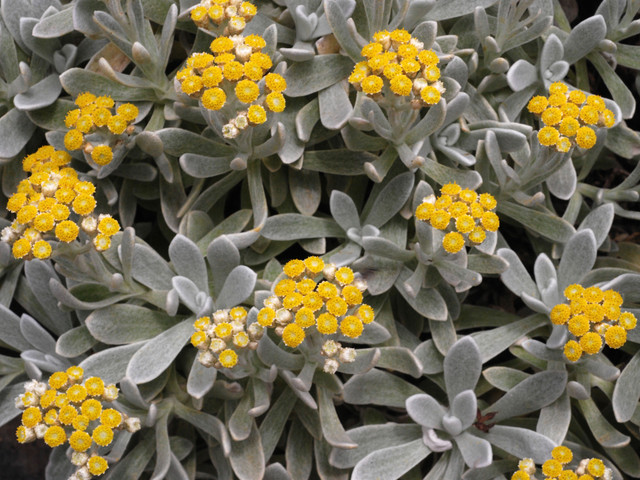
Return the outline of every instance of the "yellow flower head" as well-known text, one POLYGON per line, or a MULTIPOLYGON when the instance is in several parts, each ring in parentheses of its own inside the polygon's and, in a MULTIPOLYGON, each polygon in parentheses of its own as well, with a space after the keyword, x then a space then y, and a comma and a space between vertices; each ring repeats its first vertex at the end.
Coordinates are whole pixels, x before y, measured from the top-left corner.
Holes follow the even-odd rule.
POLYGON ((92 455, 87 462, 87 467, 91 475, 98 476, 102 475, 108 468, 108 464, 106 460, 102 457, 96 455, 92 455))
POLYGON ((590 95, 586 100, 587 105, 594 107, 598 112, 602 112, 606 107, 604 101, 600 96, 596 95, 590 95))
POLYGON ((355 316, 351 315, 344 318, 340 323, 340 330, 342 334, 346 336, 351 338, 355 338, 359 337, 362 333, 363 329, 363 324, 361 320, 355 316))
POLYGON ((571 314, 571 309, 569 305, 563 304, 559 304, 554 306, 550 313, 550 317, 553 324, 560 325, 567 323, 571 314))
POLYGON ((529 102, 527 107, 530 112, 536 114, 541 114, 546 109, 548 105, 548 101, 546 97, 542 96, 534 96, 529 102))
POLYGON ((576 362, 581 358, 583 349, 579 343, 573 340, 570 340, 565 344, 564 349, 564 353, 568 360, 572 362, 576 362))
POLYGON ((542 145, 547 146, 554 146, 559 139, 560 135, 559 131, 555 128, 548 126, 544 126, 538 133, 538 140, 542 145))
POLYGON ((69 150, 75 150, 80 149, 84 141, 84 138, 82 134, 79 130, 75 129, 71 129, 65 134, 64 141, 65 148, 69 150))
POLYGON ((43 240, 39 240, 33 245, 32 249, 34 257, 40 259, 46 259, 51 255, 52 249, 51 245, 47 241, 43 240))
POLYGON ((637 321, 635 315, 629 312, 624 312, 620 314, 618 321, 619 325, 626 330, 630 330, 636 327, 637 321))
POLYGON ((123 133, 126 129, 129 123, 122 117, 118 115, 113 115, 109 120, 107 124, 109 131, 114 134, 119 135, 123 133))
POLYGON ((264 307, 258 312, 257 320, 260 325, 264 327, 269 327, 272 325, 275 318, 275 312, 272 308, 264 307))
POLYGON ((383 84, 383 79, 376 75, 370 75, 362 80, 361 85, 363 92, 370 95, 379 93, 381 91, 383 84))
POLYGON ((295 319, 296 324, 303 328, 307 328, 315 324, 315 315, 313 310, 307 307, 304 307, 296 312, 295 319))
POLYGON ((450 232, 445 235, 442 242, 445 250, 450 253, 456 253, 464 248, 464 237, 460 233, 456 232, 450 232))
POLYGON ((90 435, 83 431, 74 431, 69 438, 69 443, 72 449, 78 452, 84 452, 90 448, 92 443, 92 439, 90 435))
POLYGON ((280 113, 285 109, 286 103, 284 97, 281 93, 277 92, 272 92, 267 95, 266 100, 267 107, 272 111, 276 113, 280 113))
POLYGON ((565 464, 570 463, 573 458, 573 454, 571 450, 567 447, 563 446, 557 446, 552 451, 552 458, 564 465, 565 464))
POLYGON ((286 263, 283 268, 284 273, 290 278, 294 278, 298 277, 304 273, 306 267, 303 261, 295 259, 297 260, 292 260, 286 263))
POLYGON ((425 66, 429 66, 436 65, 439 61, 437 55, 434 51, 430 50, 421 50, 418 54, 418 60, 421 64, 425 66))
POLYGON ((210 110, 220 110, 224 105, 226 101, 226 96, 225 92, 220 88, 216 87, 205 90, 201 100, 204 107, 210 110))
POLYGON ((336 317, 328 313, 324 313, 319 315, 316 321, 317 329, 319 333, 326 335, 335 334, 338 326, 336 317))
POLYGON ((302 327, 296 323, 289 323, 284 329, 282 335, 283 342, 289 347, 294 348, 300 345, 304 341, 305 337, 304 331, 302 327))
POLYGON ((46 430, 44 437, 45 442, 49 447, 54 448, 63 444, 67 439, 66 432, 62 427, 58 426, 51 426, 46 430))
POLYGON ((59 371, 61 372, 56 372, 51 375, 48 382, 51 388, 55 390, 59 390, 63 388, 67 385, 68 380, 68 376, 66 372, 59 371))
POLYGON ((102 412, 102 405, 99 400, 93 399, 88 399, 83 402, 80 407, 80 412, 81 410, 82 415, 86 416, 89 420, 95 420, 99 418, 102 412))
POLYGON ((585 353, 590 354, 594 354, 599 352, 602 346, 602 337, 594 332, 586 332, 580 339, 580 345, 585 353))
POLYGON ((425 104, 429 105, 433 105, 439 102, 441 98, 441 94, 436 88, 431 86, 427 86, 421 90, 420 95, 425 104))
POLYGON ((587 469, 591 475, 596 476, 594 477, 599 477, 603 476, 605 472, 605 468, 604 464, 602 460, 595 458, 589 460, 587 465, 587 469))
POLYGON ((106 446, 110 444, 113 440, 114 433, 112 429, 104 425, 99 425, 94 429, 92 434, 92 438, 95 443, 100 446, 106 446))
POLYGON ((587 317, 583 315, 574 315, 568 322, 568 328, 571 333, 576 336, 579 337, 583 335, 590 330, 590 326, 589 321, 587 317))
POLYGON ((257 84, 249 80, 241 80, 236 84, 235 91, 236 95, 239 100, 244 103, 250 103, 256 100, 260 93, 259 88, 257 84))
POLYGON ((114 409, 110 408, 102 411, 100 418, 101 424, 105 425, 110 428, 117 428, 122 422, 122 417, 121 413, 114 409))
POLYGON ((91 153, 91 157, 94 162, 100 166, 103 166, 108 164, 112 161, 113 157, 113 152, 111 148, 107 145, 99 145, 95 146, 91 153))
POLYGON ((605 333, 605 341, 607 345, 611 348, 617 349, 623 346, 626 342, 627 334, 625 328, 619 325, 614 325, 608 327, 605 333))
POLYGON ((270 73, 265 76, 265 84, 268 90, 275 92, 283 92, 286 88, 286 81, 280 74, 270 73))
POLYGON ((247 117, 250 123, 256 125, 264 123, 266 120, 266 112, 264 108, 260 105, 251 105, 248 110, 247 117))
POLYGON ((23 411, 22 416, 22 423, 25 427, 29 428, 33 428, 42 421, 42 417, 41 410, 37 407, 30 407, 23 411))
POLYGON ((439 230, 443 230, 447 228, 450 222, 451 216, 449 212, 445 210, 436 210, 431 216, 430 221, 430 225, 434 228, 439 230))
POLYGON ((352 283, 354 279, 354 274, 352 270, 348 267, 341 267, 336 271, 335 275, 335 279, 342 285, 346 285, 352 283))

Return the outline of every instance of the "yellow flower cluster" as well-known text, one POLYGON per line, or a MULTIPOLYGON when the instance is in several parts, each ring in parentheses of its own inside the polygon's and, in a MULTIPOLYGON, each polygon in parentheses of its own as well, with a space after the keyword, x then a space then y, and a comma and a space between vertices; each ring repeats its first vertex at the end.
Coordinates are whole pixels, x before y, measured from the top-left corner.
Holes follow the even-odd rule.
MULTIPOLYGON (((258 323, 264 327, 274 327, 276 333, 288 347, 296 348, 306 339, 308 329, 314 330, 323 335, 333 335, 340 331, 345 337, 356 338, 362 334, 365 325, 374 321, 374 312, 371 306, 362 303, 366 284, 361 278, 357 278, 349 267, 336 268, 333 264, 326 264, 321 258, 313 256, 303 260, 292 260, 285 264, 283 269, 287 278, 280 280, 274 287, 274 295, 264 300, 264 307, 258 312, 258 323)), ((348 351, 340 355, 343 349, 336 343, 324 353, 328 360, 354 361, 356 352, 348 351)), ((324 365, 328 372, 332 369, 324 365)))
POLYGON ((197 319, 194 324, 196 331, 191 337, 191 344, 200 350, 198 358, 201 364, 207 367, 223 368, 232 368, 238 363, 238 353, 245 349, 255 350, 264 330, 262 326, 256 323, 246 326, 247 312, 243 307, 235 307, 231 309, 219 310, 213 313, 212 317, 204 316, 197 319))
POLYGON ((133 128, 131 124, 136 118, 139 112, 137 107, 130 103, 124 103, 117 108, 115 116, 113 112, 114 102, 110 96, 102 96, 96 97, 93 93, 86 92, 81 94, 76 98, 75 103, 79 108, 69 111, 65 118, 65 124, 70 130, 65 134, 64 141, 65 149, 72 151, 83 148, 86 153, 91 155, 93 162, 100 166, 108 165, 113 160, 113 151, 108 141, 126 133, 131 133, 133 128), (95 132, 99 132, 103 134, 107 144, 94 145, 86 140, 85 135, 95 132))
POLYGON ((574 362, 580 359, 583 353, 592 354, 598 353, 602 347, 604 341, 609 347, 617 349, 623 346, 626 341, 627 331, 635 328, 637 321, 636 317, 630 312, 620 312, 623 300, 618 292, 611 290, 603 291, 595 286, 584 289, 581 285, 574 284, 567 287, 564 292, 565 297, 569 300, 571 304, 559 304, 553 307, 550 313, 551 322, 556 325, 567 325, 570 333, 577 337, 578 341, 572 339, 566 343, 564 349, 564 354, 570 361, 574 362))
POLYGON ((363 46, 361 54, 367 59, 356 64, 348 80, 357 90, 365 93, 376 100, 384 97, 383 88, 387 88, 394 94, 398 96, 410 97, 412 105, 416 109, 438 103, 446 89, 440 80, 440 71, 437 65, 439 60, 435 52, 424 49, 424 44, 403 29, 389 31, 384 30, 374 33, 373 42, 363 46))
POLYGON ((108 469, 107 461, 95 453, 99 447, 108 446, 113 440, 115 430, 124 430, 134 432, 140 429, 140 419, 126 415, 113 408, 104 408, 103 402, 114 402, 118 396, 118 388, 114 385, 105 385, 100 377, 90 377, 83 381, 84 372, 81 367, 73 366, 64 371, 52 373, 47 384, 33 380, 25 384, 25 392, 15 399, 16 408, 22 410, 22 424, 17 428, 16 435, 19 443, 27 443, 41 438, 49 447, 54 448, 68 442, 74 452, 72 462, 78 469, 72 478, 84 479, 103 474, 108 469))
POLYGON ((80 228, 93 221, 96 225, 94 232, 94 246, 100 251, 110 247, 110 237, 120 229, 118 222, 110 217, 106 216, 98 222, 92 215, 96 204, 94 197, 95 187, 91 182, 79 180, 77 172, 72 168, 67 166, 71 158, 67 152, 57 151, 52 146, 45 146, 23 159, 23 169, 30 174, 28 178, 23 180, 18 184, 17 191, 8 200, 6 209, 16 214, 16 221, 10 226, 2 229, 1 240, 12 245, 12 252, 15 258, 29 259, 33 258, 44 259, 51 255, 52 247, 45 238, 55 236, 60 241, 68 243, 77 238, 80 228), (69 219, 72 212, 80 218, 78 223, 69 219))
POLYGON ((224 31, 224 35, 232 35, 239 34, 243 32, 247 23, 256 15, 257 10, 254 4, 240 0, 201 0, 199 4, 191 10, 191 18, 198 27, 211 30, 212 24, 216 26, 220 26, 226 22, 224 31))
POLYGON ((486 238, 486 231, 495 232, 499 227, 499 218, 493 210, 498 206, 495 198, 486 192, 479 195, 474 191, 469 189, 463 189, 458 185, 454 183, 443 185, 440 196, 431 195, 424 198, 422 203, 417 207, 415 214, 417 219, 424 222, 430 222, 431 227, 441 230, 448 230, 451 226, 454 230, 446 234, 443 240, 443 248, 450 253, 456 253, 463 249, 467 240, 472 245, 480 245, 486 238))
MULTIPOLYGON (((605 466, 603 461, 596 458, 582 459, 576 468, 569 468, 568 464, 572 462, 573 458, 573 453, 567 446, 558 446, 553 449, 551 454, 552 458, 544 462, 542 466, 542 473, 547 479, 562 480, 612 480, 613 476, 612 470, 605 466)), ((512 475, 511 480, 533 480, 536 469, 534 461, 530 458, 525 458, 520 461, 518 466, 519 470, 512 475)))
POLYGON ((544 126, 538 133, 538 139, 541 144, 552 148, 560 152, 567 152, 575 145, 585 149, 591 149, 595 144, 597 139, 594 127, 612 127, 615 122, 614 112, 605 108, 604 100, 600 96, 594 95, 587 96, 584 92, 577 90, 568 91, 567 85, 561 82, 556 82, 550 85, 549 97, 536 96, 531 99, 528 105, 528 111, 540 116, 544 126))
POLYGON ((211 53, 194 53, 187 59, 186 66, 176 74, 181 90, 191 97, 200 99, 204 107, 210 110, 219 110, 227 103, 227 96, 233 88, 237 101, 249 106, 246 111, 240 112, 235 119, 225 126, 223 133, 226 138, 234 138, 247 127, 264 123, 267 118, 265 107, 275 113, 283 112, 286 102, 282 93, 286 88, 286 81, 280 74, 267 73, 272 67, 272 62, 269 56, 261 51, 266 45, 265 40, 257 35, 235 35, 230 37, 222 36, 212 41, 210 47, 211 53), (261 96, 259 84, 264 78, 264 91, 261 96))

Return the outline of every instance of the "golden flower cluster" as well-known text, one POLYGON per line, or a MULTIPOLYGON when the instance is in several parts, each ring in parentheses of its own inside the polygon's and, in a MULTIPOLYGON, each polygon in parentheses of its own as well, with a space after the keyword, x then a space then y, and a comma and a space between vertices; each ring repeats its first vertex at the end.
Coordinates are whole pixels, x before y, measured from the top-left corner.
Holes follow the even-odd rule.
POLYGON ((403 29, 398 29, 391 32, 385 30, 377 32, 373 35, 373 42, 363 46, 361 54, 367 59, 356 64, 348 80, 358 91, 362 91, 375 100, 380 100, 389 89, 396 96, 410 97, 413 108, 419 109, 424 106, 430 106, 438 103, 446 89, 440 80, 439 60, 437 54, 433 50, 424 50, 424 44, 403 29))
POLYGON ((450 253, 456 253, 463 249, 467 241, 472 245, 482 244, 486 238, 486 231, 495 232, 499 227, 499 218, 493 210, 498 206, 495 198, 486 192, 479 195, 474 191, 469 189, 463 189, 458 185, 454 183, 442 185, 441 195, 436 198, 434 194, 424 198, 422 203, 417 207, 415 214, 417 219, 425 222, 429 222, 432 227, 441 230, 454 229, 443 237, 443 248, 450 253))
POLYGON ((114 402, 118 397, 118 388, 114 385, 105 385, 100 377, 91 377, 83 380, 84 373, 81 367, 73 366, 64 371, 52 373, 47 384, 33 380, 25 384, 25 392, 15 399, 16 408, 22 410, 22 424, 17 428, 16 435, 19 443, 26 443, 41 439, 50 447, 54 448, 68 442, 74 451, 71 460, 78 470, 68 480, 86 479, 104 474, 108 467, 107 461, 96 453, 98 448, 111 444, 114 437, 114 430, 124 430, 134 432, 140 429, 140 420, 135 417, 130 417, 113 408, 104 408, 104 403, 114 402))
POLYGON ((212 317, 204 316, 197 319, 194 324, 196 331, 191 337, 191 344, 200 350, 198 358, 201 364, 207 367, 223 368, 233 368, 238 362, 238 353, 246 349, 255 350, 264 330, 262 326, 256 323, 247 326, 247 311, 242 307, 235 307, 231 309, 219 310, 213 313, 212 317))
POLYGON ((528 105, 528 111, 540 116, 541 120, 545 126, 538 131, 538 139, 541 144, 552 148, 559 152, 568 152, 575 144, 584 149, 591 149, 595 144, 597 139, 594 127, 612 127, 615 122, 615 117, 613 112, 605 107, 604 101, 600 96, 594 95, 587 96, 584 92, 577 90, 568 91, 567 85, 561 82, 554 82, 549 89, 549 97, 536 96, 531 99, 528 105))
POLYGON ((191 10, 191 18, 198 27, 211 30, 212 24, 218 27, 226 23, 223 33, 225 35, 232 35, 239 34, 243 32, 247 23, 256 15, 257 9, 255 5, 249 2, 238 0, 201 0, 199 4, 191 10))
POLYGON ((603 291, 599 288, 594 286, 585 289, 580 285, 574 284, 567 287, 564 292, 565 297, 569 300, 571 304, 559 304, 553 307, 550 313, 550 319, 554 325, 567 325, 569 332, 579 340, 570 340, 565 344, 564 351, 565 356, 572 362, 579 360, 583 353, 592 354, 598 353, 603 345, 603 339, 607 346, 616 349, 621 347, 625 344, 628 330, 635 328, 637 321, 636 317, 630 312, 620 312, 623 300, 618 292, 611 290, 603 291))
MULTIPOLYGON (((258 323, 264 327, 274 327, 276 333, 288 347, 294 348, 302 344, 309 332, 317 331, 320 335, 333 335, 340 331, 345 337, 356 338, 362 334, 365 325, 374 321, 374 312, 371 306, 362 303, 366 284, 361 278, 356 278, 353 271, 347 267, 336 268, 333 264, 326 264, 321 258, 313 256, 303 260, 292 260, 285 264, 283 269, 287 278, 280 280, 274 287, 274 295, 264 300, 264 307, 258 313, 258 323)), ((327 346, 326 341, 323 354, 326 358, 325 369, 331 372, 337 360, 347 362, 355 360, 355 351, 347 350, 344 354, 341 345, 336 342, 327 346)))
POLYGON ((112 144, 118 141, 120 136, 125 133, 130 133, 134 130, 131 124, 137 117, 139 112, 137 107, 130 103, 124 103, 117 108, 115 116, 113 112, 114 102, 110 96, 102 96, 96 97, 93 93, 86 92, 81 94, 76 98, 75 103, 79 108, 69 111, 65 118, 65 125, 70 129, 64 136, 64 146, 70 151, 78 150, 83 148, 86 153, 91 155, 93 162, 100 166, 108 165, 113 159, 112 144), (101 133, 106 144, 95 145, 88 141, 85 136, 92 133, 101 133))
POLYGON ((264 123, 267 118, 265 107, 275 113, 283 112, 286 102, 282 93, 286 88, 286 81, 280 74, 267 73, 273 66, 270 56, 260 51, 266 46, 265 40, 257 35, 236 35, 229 37, 221 36, 211 42, 210 49, 212 53, 194 53, 187 59, 186 66, 176 74, 181 90, 192 98, 199 98, 206 109, 219 111, 227 102, 227 97, 233 91, 240 104, 249 105, 247 109, 242 111, 230 122, 223 127, 223 135, 227 138, 234 138, 247 127, 264 123), (262 95, 259 85, 264 79, 264 85, 262 95))
MULTIPOLYGON (((568 464, 572 462, 573 458, 573 453, 567 446, 558 446, 553 449, 551 454, 552 458, 543 463, 541 470, 546 479, 569 480, 612 480, 613 476, 612 470, 604 465, 604 463, 601 459, 595 458, 582 459, 575 468, 569 468, 568 464)), ((530 458, 525 458, 520 461, 518 467, 520 468, 512 475, 511 480, 535 480, 536 467, 534 461, 530 458)))
POLYGON ((16 214, 16 219, 12 225, 2 229, 1 240, 12 245, 12 252, 15 258, 29 259, 33 258, 44 259, 51 255, 52 247, 45 238, 54 236, 60 241, 68 243, 76 239, 81 228, 93 237, 93 244, 100 252, 110 247, 110 237, 120 229, 118 222, 106 214, 96 218, 93 214, 96 204, 94 196, 95 187, 91 182, 79 180, 77 172, 72 168, 67 166, 71 158, 67 152, 57 151, 51 146, 45 146, 23 159, 23 169, 30 174, 28 178, 23 180, 18 184, 17 191, 8 200, 6 209, 16 214), (76 222, 70 219, 72 212, 79 218, 76 222))

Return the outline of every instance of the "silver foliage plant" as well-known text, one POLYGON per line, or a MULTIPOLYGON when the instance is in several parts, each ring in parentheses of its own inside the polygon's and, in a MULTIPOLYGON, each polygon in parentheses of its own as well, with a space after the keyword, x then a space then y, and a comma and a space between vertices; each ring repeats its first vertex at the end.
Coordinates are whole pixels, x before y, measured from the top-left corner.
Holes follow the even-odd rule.
MULTIPOLYGON (((565 352, 575 326, 555 314, 571 288, 617 292, 623 312, 640 315, 640 248, 634 242, 640 192, 640 136, 632 127, 640 78, 640 48, 631 41, 640 33, 637 0, 604 0, 591 12, 587 4, 552 0, 258 0, 244 4, 235 0, 4 0, 0 1, 0 157, 3 198, 11 199, 25 177, 21 159, 47 144, 64 151, 69 116, 79 95, 87 92, 136 105, 138 114, 113 146, 113 158, 104 166, 91 161, 91 148, 70 150, 72 168, 95 185, 99 213, 114 215, 123 227, 104 252, 56 242, 50 259, 19 260, 4 234, 0 247, 0 426, 22 414, 16 402, 55 373, 79 365, 86 375, 120 387, 116 407, 141 423, 98 452, 107 460, 106 479, 396 479, 455 480, 510 479, 521 459, 531 459, 518 478, 547 461, 557 445, 569 446, 577 458, 600 458, 611 479, 640 478, 640 329, 630 328, 616 350, 598 319, 591 321, 610 345, 572 360, 565 352), (238 33, 262 39, 269 70, 285 80, 286 109, 272 108, 264 80, 257 81, 271 111, 259 120, 230 100, 223 108, 185 84, 194 53, 214 52, 212 41, 224 34, 239 41, 238 33), (290 340, 292 319, 263 320, 264 307, 281 308, 283 279, 304 277, 286 270, 289 259, 323 259, 322 277, 340 288, 353 280, 353 293, 375 313, 360 332, 331 330, 323 347, 318 332, 290 340), (545 146, 545 127, 534 114, 531 98, 550 96, 560 83, 589 94, 601 94, 613 119, 588 148, 545 146), (371 58, 366 49, 373 38, 396 55, 399 31, 411 36, 411 45, 437 56, 438 73, 429 81, 413 81, 404 94, 383 67, 362 67, 371 58), (462 199, 461 188, 472 200, 482 193, 501 221, 472 243, 466 230, 420 217, 420 210, 439 209, 446 196, 462 199), (204 328, 213 317, 206 343, 237 306, 249 336, 231 363, 198 353, 194 323, 204 328), (356 276, 344 282, 334 277, 341 266, 356 276), (370 84, 356 73, 365 68, 370 84)), ((53 448, 45 476, 51 480, 78 479, 83 456, 64 445, 53 448)), ((20 441, 36 439, 23 414, 20 441)), ((15 218, 11 209, 0 220, 10 230, 15 218)))

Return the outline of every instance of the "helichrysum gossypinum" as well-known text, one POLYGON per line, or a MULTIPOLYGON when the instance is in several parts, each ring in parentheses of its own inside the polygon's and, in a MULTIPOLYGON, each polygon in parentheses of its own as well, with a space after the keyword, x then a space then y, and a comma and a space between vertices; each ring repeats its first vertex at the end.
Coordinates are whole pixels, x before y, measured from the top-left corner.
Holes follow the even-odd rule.
POLYGON ((570 304, 557 304, 550 312, 551 322, 557 325, 567 325, 570 333, 575 336, 577 340, 570 340, 565 344, 564 351, 565 355, 570 361, 574 362, 580 359, 583 353, 592 354, 598 353, 604 344, 615 349, 622 347, 626 341, 627 331, 636 327, 637 319, 631 312, 621 312, 623 300, 618 292, 611 290, 603 291, 599 288, 594 286, 585 289, 581 285, 574 284, 567 287, 564 292, 565 297, 569 300, 570 304))
POLYGON ((407 97, 411 100, 412 106, 417 109, 426 106, 430 106, 439 102, 445 90, 444 86, 440 80, 440 71, 437 65, 439 61, 437 54, 431 50, 425 50, 423 43, 412 37, 404 28, 390 32, 386 30, 377 32, 372 36, 374 41, 364 46, 360 53, 367 59, 356 64, 349 78, 349 82, 359 91, 363 92, 375 100, 382 99, 389 91, 392 95, 407 97))
POLYGON ((30 259, 45 259, 51 255, 52 248, 47 239, 55 238, 59 241, 68 243, 74 241, 82 228, 92 238, 95 248, 101 252, 110 247, 110 237, 120 230, 120 226, 116 220, 107 215, 97 217, 93 215, 96 204, 94 197, 95 187, 91 182, 79 180, 76 170, 67 166, 71 158, 67 152, 57 151, 52 146, 45 146, 23 159, 23 170, 31 175, 18 184, 17 191, 8 200, 6 209, 16 214, 16 219, 12 225, 2 230, 1 239, 12 246, 12 252, 15 258, 30 259))
POLYGON ((212 25, 219 27, 225 24, 223 35, 232 35, 239 34, 243 32, 247 23, 256 15, 257 9, 255 5, 249 2, 241 0, 201 0, 199 4, 190 11, 191 18, 197 26, 208 30, 212 29, 212 25))
POLYGON ((118 390, 115 385, 105 385, 100 377, 90 377, 83 380, 84 373, 82 367, 74 366, 66 370, 53 373, 46 384, 35 380, 25 383, 25 392, 15 399, 15 407, 23 411, 22 421, 16 432, 18 443, 27 443, 41 438, 49 447, 54 448, 68 442, 73 451, 71 461, 78 469, 68 480, 79 480, 101 475, 108 469, 107 461, 96 453, 98 448, 111 444, 114 438, 114 431, 126 430, 132 433, 140 429, 140 420, 122 413, 106 404, 115 401, 118 396, 118 390))
POLYGON ((125 103, 117 107, 114 115, 114 100, 108 96, 96 96, 89 92, 79 94, 74 103, 80 108, 69 111, 65 118, 65 124, 70 130, 65 134, 64 141, 65 148, 70 151, 78 150, 83 148, 86 153, 90 155, 93 162, 100 166, 108 165, 113 159, 112 147, 120 138, 122 134, 131 133, 133 128, 131 124, 136 118, 139 112, 137 107, 130 103, 125 103), (101 135, 102 139, 100 144, 91 143, 86 139, 86 135, 96 133, 101 135))
POLYGON ((244 110, 239 111, 233 119, 223 127, 222 132, 225 138, 235 138, 248 127, 264 123, 267 119, 267 109, 275 113, 283 112, 286 102, 282 92, 286 90, 286 81, 280 74, 268 73, 272 66, 272 62, 269 56, 261 51, 266 45, 265 40, 257 35, 234 35, 230 37, 222 36, 211 41, 210 49, 212 53, 194 53, 187 59, 186 66, 175 75, 179 82, 181 91, 193 98, 199 98, 206 109, 213 110, 221 110, 233 94, 244 110), (260 91, 259 82, 264 79, 263 92, 260 91))
POLYGON ((443 248, 450 253, 456 253, 463 249, 465 244, 476 245, 482 244, 486 238, 486 231, 495 232, 499 227, 499 218, 494 211, 497 205, 495 198, 487 193, 478 194, 474 191, 469 189, 463 189, 458 185, 453 183, 443 185, 440 196, 432 195, 424 198, 422 203, 417 207, 415 214, 417 219, 424 222, 429 222, 433 228, 440 230, 450 230, 443 239, 443 248))
POLYGON ((612 111, 605 108, 605 104, 602 98, 596 95, 586 95, 580 90, 568 91, 567 85, 561 82, 556 82, 550 85, 549 97, 536 96, 531 99, 528 105, 528 110, 536 115, 539 115, 544 126, 538 133, 538 139, 541 144, 561 152, 568 152, 575 144, 584 149, 588 149, 594 146, 597 139, 594 128, 599 127, 611 128, 615 122, 615 117, 612 111))
MULTIPOLYGON (((602 460, 596 458, 582 459, 575 468, 570 468, 569 465, 573 460, 573 453, 568 447, 562 446, 558 446, 553 449, 551 454, 552 458, 543 463, 541 469, 545 479, 568 480, 611 480, 613 477, 613 472, 605 466, 602 460)), ((511 480, 535 480, 536 466, 532 459, 526 458, 519 462, 519 469, 511 476, 511 480)))
POLYGON ((257 323, 246 326, 247 312, 243 307, 235 307, 231 309, 217 310, 211 317, 207 316, 199 317, 194 323, 195 332, 191 337, 191 344, 200 350, 198 357, 201 364, 207 367, 223 368, 233 368, 237 363, 243 351, 247 349, 255 350, 263 333, 263 327, 257 323))
MULTIPOLYGON (((345 337, 356 338, 362 334, 365 325, 374 321, 374 311, 370 306, 362 303, 366 284, 361 278, 357 278, 349 267, 336 268, 333 264, 326 264, 320 257, 309 257, 304 260, 290 260, 283 268, 286 277, 275 284, 274 295, 264 300, 264 307, 258 312, 258 323, 264 327, 274 327, 276 333, 288 347, 295 348, 302 344, 308 335, 330 336, 341 332, 345 337)), ((324 341, 321 353, 325 358, 324 370, 329 373, 335 373, 340 362, 347 363, 355 361, 355 349, 345 347, 332 339, 324 341)))

